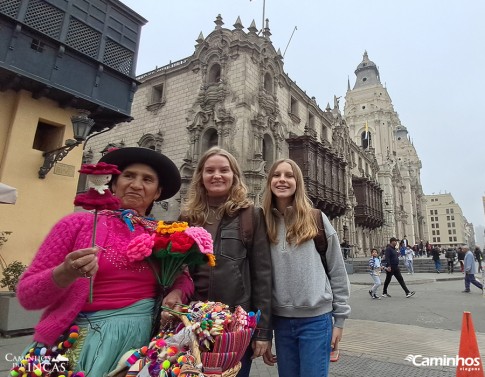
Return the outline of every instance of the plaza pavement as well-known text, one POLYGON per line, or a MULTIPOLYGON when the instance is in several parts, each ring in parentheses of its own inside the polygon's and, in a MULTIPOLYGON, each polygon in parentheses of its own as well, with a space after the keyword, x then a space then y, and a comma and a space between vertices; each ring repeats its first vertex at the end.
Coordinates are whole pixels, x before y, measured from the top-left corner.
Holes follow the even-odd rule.
MULTIPOLYGON (((454 357, 457 353, 461 333, 459 319, 455 321, 452 329, 423 327, 421 323, 412 324, 413 320, 405 324, 394 323, 391 319, 386 322, 386 308, 392 307, 398 315, 405 315, 405 311, 418 303, 411 298, 406 299, 397 283, 393 280, 389 289, 393 294, 393 298, 382 298, 378 303, 370 299, 367 292, 371 283, 368 274, 351 274, 349 278, 352 288, 353 305, 364 311, 373 311, 377 310, 373 305, 380 305, 384 317, 379 321, 368 319, 350 319, 346 321, 339 362, 331 363, 330 376, 363 377, 381 375, 390 375, 402 377, 418 376, 423 377, 455 376, 455 369, 450 367, 429 367, 415 366, 404 359, 408 354, 439 357, 445 355, 454 357)), ((421 273, 412 275, 403 275, 409 288, 418 292, 414 299, 426 289, 439 289, 452 284, 452 290, 458 292, 455 296, 449 296, 451 306, 455 300, 469 300, 474 303, 473 309, 483 308, 485 301, 477 289, 471 294, 460 294, 463 287, 463 276, 460 272, 452 275, 446 274, 421 273)), ((8 354, 18 355, 31 339, 31 335, 6 338, 0 338, 0 376, 7 376, 11 363, 5 359, 8 354)), ((255 361, 251 373, 251 377, 274 377, 278 375, 276 367, 267 367, 260 358, 255 361)), ((485 355, 485 332, 476 332, 481 355, 485 355)), ((433 307, 438 306, 443 299, 437 296, 433 299, 426 300, 427 309, 433 312, 433 307)), ((485 321, 477 324, 475 328, 485 329, 485 321)))

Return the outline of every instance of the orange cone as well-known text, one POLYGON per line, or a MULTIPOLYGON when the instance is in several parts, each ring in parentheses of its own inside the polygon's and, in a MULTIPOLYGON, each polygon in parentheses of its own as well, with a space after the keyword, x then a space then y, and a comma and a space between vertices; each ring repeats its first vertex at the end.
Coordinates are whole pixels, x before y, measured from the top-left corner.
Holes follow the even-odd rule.
POLYGON ((456 375, 458 377, 484 377, 484 373, 476 336, 470 312, 464 312, 463 315, 461 335, 460 342, 456 375))

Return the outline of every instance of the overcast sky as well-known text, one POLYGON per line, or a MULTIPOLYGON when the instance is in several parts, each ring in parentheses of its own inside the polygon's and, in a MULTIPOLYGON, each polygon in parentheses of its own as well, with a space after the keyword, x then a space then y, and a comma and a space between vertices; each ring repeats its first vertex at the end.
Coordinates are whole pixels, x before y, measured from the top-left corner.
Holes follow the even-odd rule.
MULTIPOLYGON (((276 49, 286 50, 284 61, 285 72, 310 96, 314 96, 322 109, 329 101, 333 106, 333 95, 341 96, 341 111, 349 77, 352 88, 355 82, 354 70, 361 61, 365 50, 378 67, 382 84, 386 86, 402 123, 407 128, 422 162, 421 179, 425 194, 450 192, 462 209, 466 218, 476 226, 485 224, 482 196, 485 192, 485 127, 483 113, 485 106, 484 90, 485 82, 485 0, 410 0, 406 1, 372 0, 363 1, 351 0, 266 0, 264 17, 269 19, 272 41, 276 49), (295 25, 297 28, 288 46, 295 25)), ((137 75, 193 54, 195 42, 201 31, 205 37, 214 30, 216 15, 221 14, 226 28, 231 29, 239 15, 246 30, 254 19, 257 27, 261 28, 264 0, 184 0, 172 1, 150 0, 121 0, 127 5, 148 20, 142 31, 137 67, 137 75)))

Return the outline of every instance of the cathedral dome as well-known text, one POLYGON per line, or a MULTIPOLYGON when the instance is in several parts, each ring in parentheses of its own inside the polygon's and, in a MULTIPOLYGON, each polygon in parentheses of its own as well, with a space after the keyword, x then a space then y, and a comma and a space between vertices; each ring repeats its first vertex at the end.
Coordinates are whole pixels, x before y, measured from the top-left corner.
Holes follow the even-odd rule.
POLYGON ((359 71, 371 68, 372 69, 377 69, 377 67, 375 63, 373 61, 369 60, 367 51, 364 52, 364 53, 362 62, 357 66, 355 73, 359 72, 359 71))
POLYGON ((356 82, 354 89, 365 86, 371 85, 380 84, 379 71, 376 65, 373 61, 369 60, 368 55, 366 50, 364 53, 362 62, 358 65, 354 73, 357 77, 356 82))

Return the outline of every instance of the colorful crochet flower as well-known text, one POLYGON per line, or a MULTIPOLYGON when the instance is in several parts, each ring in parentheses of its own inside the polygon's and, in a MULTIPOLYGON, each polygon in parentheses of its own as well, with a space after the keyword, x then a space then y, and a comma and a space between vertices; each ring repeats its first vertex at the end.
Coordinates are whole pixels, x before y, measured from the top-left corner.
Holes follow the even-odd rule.
POLYGON ((125 256, 126 256, 127 261, 132 263, 136 261, 140 261, 148 257, 152 254, 152 249, 154 245, 154 235, 145 234, 141 234, 133 239, 129 244, 127 248, 125 256))

